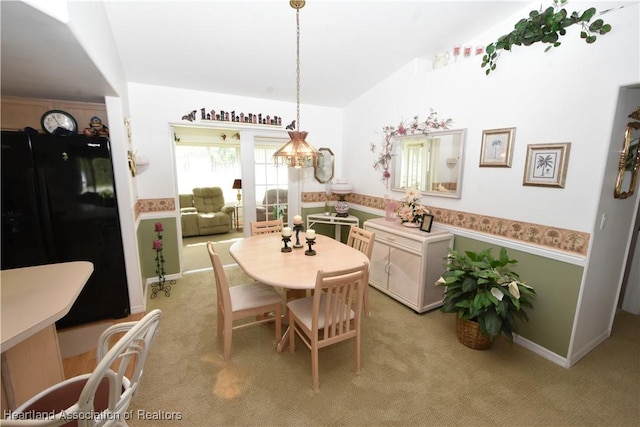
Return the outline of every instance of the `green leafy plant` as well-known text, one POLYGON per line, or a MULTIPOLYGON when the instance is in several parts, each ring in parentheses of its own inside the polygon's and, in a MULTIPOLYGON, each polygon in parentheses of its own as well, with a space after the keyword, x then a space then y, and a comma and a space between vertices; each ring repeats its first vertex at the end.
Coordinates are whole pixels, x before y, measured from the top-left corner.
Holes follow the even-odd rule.
POLYGON ((519 275, 511 270, 510 266, 517 263, 515 259, 510 259, 505 249, 501 248, 499 258, 493 258, 490 248, 480 252, 467 251, 463 253, 449 248, 448 269, 436 283, 437 286, 445 286, 444 303, 440 310, 446 313, 457 313, 458 317, 478 322, 482 331, 492 340, 501 334, 513 343, 513 333, 517 333, 519 320, 529 321, 524 308, 533 308, 531 301, 535 296, 535 290, 520 280, 519 275))
POLYGON ((580 24, 582 28, 580 36, 586 43, 591 44, 595 42, 598 35, 603 35, 611 31, 611 25, 607 24, 600 18, 590 22, 596 13, 596 8, 590 8, 582 13, 575 11, 570 14, 562 7, 568 0, 553 0, 553 5, 544 10, 534 10, 529 13, 529 17, 521 19, 515 26, 513 31, 498 38, 498 40, 486 46, 485 53, 482 60, 481 67, 487 67, 485 73, 488 75, 496 69, 496 62, 499 56, 499 50, 510 51, 514 45, 519 46, 529 46, 537 42, 548 44, 545 53, 553 47, 561 46, 560 37, 566 35, 566 28, 575 24, 580 24))

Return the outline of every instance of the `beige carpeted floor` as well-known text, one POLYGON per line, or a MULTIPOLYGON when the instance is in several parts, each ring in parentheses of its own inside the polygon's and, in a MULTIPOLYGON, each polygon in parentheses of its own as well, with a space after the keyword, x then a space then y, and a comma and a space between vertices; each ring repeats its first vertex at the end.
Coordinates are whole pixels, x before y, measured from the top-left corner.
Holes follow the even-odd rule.
MULTIPOLYGON (((512 346, 500 338, 488 351, 470 350, 456 341, 454 316, 435 311, 420 315, 371 288, 372 316, 363 320, 362 373, 356 376, 352 371, 352 345, 344 342, 320 351, 320 391, 316 393, 311 389, 310 353, 300 344, 294 353, 276 353, 273 324, 236 331, 233 338, 231 363, 224 363, 221 358, 222 344, 215 336, 215 287, 210 270, 185 275, 172 289, 171 297, 151 300, 147 308, 162 308, 163 316, 157 338, 146 365, 142 385, 133 399, 130 426, 424 426, 640 426, 640 317, 621 311, 615 321, 612 336, 570 369, 563 368, 517 345, 512 346)), ((232 285, 248 279, 236 265, 225 269, 232 285)))
POLYGON ((235 260, 229 255, 228 248, 237 240, 243 238, 243 232, 233 232, 229 233, 214 235, 188 237, 183 239, 183 249, 184 271, 192 271, 211 268, 211 264, 206 247, 207 241, 213 241, 215 246, 216 252, 220 254, 223 265, 235 264, 235 260))

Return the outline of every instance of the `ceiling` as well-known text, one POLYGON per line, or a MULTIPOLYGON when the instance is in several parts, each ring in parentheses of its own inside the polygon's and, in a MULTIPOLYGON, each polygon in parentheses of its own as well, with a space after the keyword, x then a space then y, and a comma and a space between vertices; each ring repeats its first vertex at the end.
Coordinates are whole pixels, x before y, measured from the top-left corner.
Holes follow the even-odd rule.
MULTIPOLYGON (((286 0, 132 1, 104 0, 104 5, 127 82, 132 82, 294 102, 296 98, 296 12, 286 0)), ((436 52, 451 49, 454 44, 463 44, 497 23, 525 8, 531 1, 401 1, 310 0, 300 11, 300 33, 301 103, 342 107, 398 69, 418 57, 430 62, 436 52)), ((82 47, 68 26, 21 2, 1 1, 2 45, 2 95, 93 101, 102 101, 104 95, 117 95, 82 47)))

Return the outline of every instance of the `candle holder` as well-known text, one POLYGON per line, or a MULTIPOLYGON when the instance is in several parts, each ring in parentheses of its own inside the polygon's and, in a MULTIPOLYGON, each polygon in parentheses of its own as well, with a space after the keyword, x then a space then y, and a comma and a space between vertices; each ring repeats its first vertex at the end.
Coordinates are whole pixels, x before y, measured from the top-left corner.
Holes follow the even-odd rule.
MULTIPOLYGON (((158 276, 158 281, 151 285, 152 292, 151 295, 151 300, 157 297, 158 292, 164 292, 166 297, 170 297, 171 286, 166 283, 166 274, 164 265, 165 261, 163 254, 162 234, 163 228, 162 223, 155 223, 155 230, 157 234, 157 239, 153 243, 153 248, 156 252, 155 262, 156 260, 156 273, 158 276)), ((175 281, 171 281, 168 283, 175 283, 175 281)))
POLYGON ((303 248, 301 247, 305 246, 300 243, 299 233, 303 230, 303 225, 301 224, 296 224, 293 226, 293 230, 295 231, 296 240, 294 244, 293 243, 293 248, 303 248))
POLYGON ((291 252, 293 248, 289 247, 288 248, 288 244, 291 240, 291 237, 289 236, 282 236, 282 240, 284 243, 284 245, 282 249, 281 247, 281 252, 291 252))
POLYGON ((313 256, 316 255, 316 251, 312 249, 312 247, 315 243, 316 238, 315 237, 313 238, 306 238, 307 246, 308 244, 309 249, 305 251, 305 255, 309 256, 313 256))

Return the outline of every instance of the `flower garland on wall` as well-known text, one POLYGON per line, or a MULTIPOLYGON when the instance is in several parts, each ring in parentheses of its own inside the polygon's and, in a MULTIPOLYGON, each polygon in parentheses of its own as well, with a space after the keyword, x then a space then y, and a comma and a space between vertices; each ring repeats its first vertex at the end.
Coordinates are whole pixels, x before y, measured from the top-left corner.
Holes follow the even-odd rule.
MULTIPOLYGON (((443 120, 439 120, 435 111, 430 108, 430 113, 424 122, 419 122, 417 114, 413 119, 411 123, 407 124, 401 121, 397 128, 393 126, 387 126, 383 127, 383 136, 384 136, 379 155, 373 165, 374 170, 382 170, 382 180, 386 186, 391 175, 389 171, 391 165, 394 137, 399 136, 418 134, 427 134, 429 130, 447 130, 454 121, 450 118, 443 120)), ((371 153, 376 151, 376 145, 371 142, 370 149, 371 153)))

